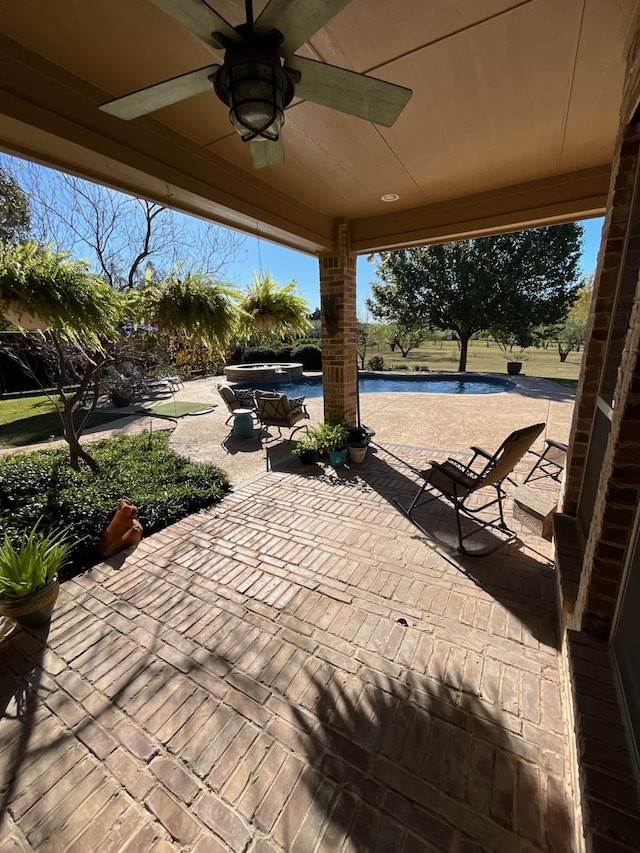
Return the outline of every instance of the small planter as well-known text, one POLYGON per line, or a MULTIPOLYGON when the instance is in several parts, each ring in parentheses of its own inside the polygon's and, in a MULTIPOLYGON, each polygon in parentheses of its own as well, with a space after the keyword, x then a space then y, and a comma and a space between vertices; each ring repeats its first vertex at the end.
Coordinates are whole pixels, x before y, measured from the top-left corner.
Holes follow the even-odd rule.
POLYGON ((330 465, 335 468, 341 467, 345 464, 347 452, 347 448, 342 450, 329 450, 328 453, 330 465))
POLYGON ((507 371, 509 375, 516 375, 520 373, 522 366, 522 362, 507 362, 507 371))
POLYGON ((310 465, 316 463, 318 455, 316 450, 312 449, 301 449, 297 454, 302 464, 310 465))
POLYGON ((358 464, 362 463, 364 461, 367 451, 367 445, 348 445, 348 451, 350 459, 353 463, 358 464))
POLYGON ((0 599, 0 614, 15 621, 23 627, 30 627, 42 624, 50 619, 59 593, 59 583, 56 576, 46 586, 23 598, 11 599, 0 599))

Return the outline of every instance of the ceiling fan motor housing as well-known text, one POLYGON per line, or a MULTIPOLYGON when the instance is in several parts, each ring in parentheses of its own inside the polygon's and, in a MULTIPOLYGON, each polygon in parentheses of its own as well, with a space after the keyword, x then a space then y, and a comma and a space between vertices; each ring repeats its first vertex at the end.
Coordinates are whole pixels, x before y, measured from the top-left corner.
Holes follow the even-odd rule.
POLYGON ((244 38, 242 45, 232 44, 219 34, 215 34, 220 41, 224 39, 226 49, 224 63, 212 78, 216 94, 230 109, 230 120, 236 130, 244 141, 263 139, 277 142, 284 119, 284 110, 292 100, 295 92, 295 73, 284 68, 277 51, 283 37, 277 30, 273 30, 262 40, 244 26, 236 28, 244 38))

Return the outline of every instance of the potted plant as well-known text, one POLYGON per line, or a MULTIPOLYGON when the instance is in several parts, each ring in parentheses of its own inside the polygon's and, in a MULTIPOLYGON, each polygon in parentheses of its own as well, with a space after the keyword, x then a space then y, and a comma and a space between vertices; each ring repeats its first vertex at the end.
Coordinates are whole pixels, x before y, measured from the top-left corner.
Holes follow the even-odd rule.
POLYGON ((316 462, 318 455, 318 449, 316 440, 312 435, 308 435, 298 441, 292 452, 299 457, 301 463, 306 464, 313 464, 316 462))
POLYGON ((518 375, 521 371, 523 362, 528 358, 528 354, 525 354, 525 350, 533 344, 533 335, 527 330, 519 330, 515 331, 507 329, 494 329, 492 332, 494 340, 498 346, 503 352, 507 358, 507 373, 510 375, 518 375))
POLYGON ((328 454, 330 463, 332 467, 337 468, 345 463, 347 452, 347 444, 349 433, 349 428, 343 424, 322 424, 316 428, 319 434, 317 438, 319 445, 328 454))
POLYGON ((20 543, 16 548, 6 533, 0 545, 0 615, 13 619, 22 626, 36 626, 50 619, 59 591, 57 572, 67 562, 71 547, 66 529, 48 533, 40 533, 37 522, 31 531, 23 533, 20 543))
POLYGON ((357 464, 363 462, 366 455, 367 449, 374 431, 364 426, 350 427, 349 430, 347 445, 348 451, 351 461, 357 464))

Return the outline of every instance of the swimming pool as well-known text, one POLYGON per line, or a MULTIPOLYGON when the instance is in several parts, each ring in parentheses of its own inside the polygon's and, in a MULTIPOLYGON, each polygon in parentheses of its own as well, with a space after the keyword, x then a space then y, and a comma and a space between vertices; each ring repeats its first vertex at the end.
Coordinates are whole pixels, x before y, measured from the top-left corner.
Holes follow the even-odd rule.
MULTIPOLYGON (((359 393, 401 392, 414 392, 452 394, 488 394, 504 392, 514 387, 514 383, 508 380, 480 374, 438 374, 426 375, 422 374, 394 375, 365 372, 359 372, 359 393)), ((279 383, 271 388, 268 383, 257 385, 243 383, 243 387, 260 388, 264 390, 274 390, 292 396, 303 394, 310 399, 323 396, 322 376, 302 377, 296 382, 279 383)))

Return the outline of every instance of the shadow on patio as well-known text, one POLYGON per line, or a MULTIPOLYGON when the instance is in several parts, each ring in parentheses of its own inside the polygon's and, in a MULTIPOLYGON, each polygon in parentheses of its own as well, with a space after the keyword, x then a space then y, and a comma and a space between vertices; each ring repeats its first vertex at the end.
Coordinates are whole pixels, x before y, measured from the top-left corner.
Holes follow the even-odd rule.
MULTIPOLYGON (((65 584, 47 636, 19 630, 2 640, 3 703, 2 734, 4 819, 0 842, 20 850, 125 850, 302 851, 464 851, 569 850, 572 807, 567 797, 568 757, 555 636, 553 581, 549 563, 533 549, 510 547, 484 561, 461 560, 432 545, 388 501, 408 486, 409 474, 392 456, 376 452, 356 471, 301 476, 297 464, 248 481, 211 510, 194 515, 147 539, 125 559, 110 561, 65 584), (27 713, 17 716, 17 699, 27 713)), ((430 458, 432 451, 401 449, 412 462, 430 458)))

